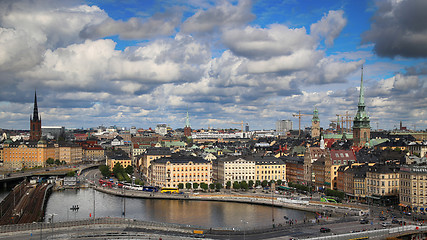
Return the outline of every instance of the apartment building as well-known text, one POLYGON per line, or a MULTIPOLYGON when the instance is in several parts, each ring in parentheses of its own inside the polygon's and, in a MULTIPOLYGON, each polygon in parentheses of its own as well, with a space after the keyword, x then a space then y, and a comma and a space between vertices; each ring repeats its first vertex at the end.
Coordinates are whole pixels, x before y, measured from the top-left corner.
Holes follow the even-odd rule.
POLYGON ((264 181, 264 180, 271 181, 271 180, 278 181, 276 180, 286 181, 286 166, 285 162, 281 159, 269 156, 267 157, 256 157, 254 158, 255 162, 255 180, 264 181))
POLYGON ((399 189, 400 197, 400 206, 410 209, 415 212, 419 212, 421 213, 427 211, 427 166, 413 166, 405 165, 400 168, 400 191, 399 189))
POLYGON ((154 186, 165 187, 177 187, 181 183, 185 185, 187 183, 197 183, 199 184, 204 183, 208 184, 208 185, 212 183, 212 163, 203 159, 203 158, 191 156, 185 156, 173 155, 170 157, 164 157, 151 161, 150 172, 152 172, 150 181, 154 186))
POLYGON ((370 166, 366 174, 366 194, 369 201, 378 203, 382 205, 386 205, 397 204, 399 201, 398 197, 399 195, 399 165, 393 165, 377 164, 373 166, 370 166))
POLYGON ((239 157, 233 156, 229 156, 224 158, 221 158, 214 162, 214 179, 224 186, 229 180, 232 183, 236 181, 240 182, 244 180, 247 182, 251 180, 255 181, 255 160, 250 156, 239 157))
POLYGON ((15 143, 10 140, 6 140, 4 143, 3 154, 3 165, 4 169, 9 170, 18 170, 24 168, 30 168, 39 166, 44 167, 46 164, 46 160, 49 158, 55 159, 56 151, 54 144, 48 144, 46 141, 30 142, 21 143, 17 142, 15 143))
POLYGON ((150 175, 149 168, 151 164, 151 161, 164 157, 171 157, 171 152, 169 148, 155 147, 151 147, 153 148, 147 148, 145 153, 143 155, 142 161, 142 165, 137 167, 141 169, 143 174, 147 177, 150 175))

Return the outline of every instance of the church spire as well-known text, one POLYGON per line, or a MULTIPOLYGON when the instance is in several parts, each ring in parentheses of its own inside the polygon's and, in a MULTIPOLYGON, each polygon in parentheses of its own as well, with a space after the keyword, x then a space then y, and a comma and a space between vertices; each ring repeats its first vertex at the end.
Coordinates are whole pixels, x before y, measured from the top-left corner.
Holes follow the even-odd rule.
POLYGON ((365 106, 364 101, 364 95, 363 80, 363 66, 362 64, 361 71, 361 79, 360 90, 359 99, 358 106, 365 106))
POLYGON ((37 121, 39 120, 38 113, 37 98, 36 92, 35 90, 34 100, 34 104, 33 117, 33 121, 37 121))
POLYGON ((188 110, 187 108, 186 122, 185 127, 191 127, 190 124, 189 115, 188 110))

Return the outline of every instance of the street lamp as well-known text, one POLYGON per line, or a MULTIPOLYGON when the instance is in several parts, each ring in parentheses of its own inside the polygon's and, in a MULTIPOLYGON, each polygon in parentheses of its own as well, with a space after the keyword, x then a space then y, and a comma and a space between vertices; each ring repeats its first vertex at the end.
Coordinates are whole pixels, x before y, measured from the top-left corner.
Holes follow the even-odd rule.
POLYGON ((249 222, 241 220, 242 224, 243 222, 244 237, 243 239, 245 240, 245 233, 246 229, 245 224, 249 224, 247 223, 249 222))

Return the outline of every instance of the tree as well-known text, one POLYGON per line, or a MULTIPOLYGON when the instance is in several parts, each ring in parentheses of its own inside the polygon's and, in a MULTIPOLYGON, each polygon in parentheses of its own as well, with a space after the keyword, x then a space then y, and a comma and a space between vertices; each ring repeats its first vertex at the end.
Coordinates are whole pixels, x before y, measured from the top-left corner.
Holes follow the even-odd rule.
POLYGON ((261 186, 265 188, 268 184, 268 181, 267 180, 263 180, 261 183, 261 186))
POLYGON ((194 184, 193 182, 193 189, 197 189, 199 186, 199 184, 195 182, 194 184))
POLYGON ((204 183, 202 183, 200 184, 202 189, 206 191, 208 188, 208 184, 204 183))
POLYGON ((227 181, 226 185, 227 189, 230 189, 231 185, 231 181, 227 181))
POLYGON ((240 181, 240 188, 246 190, 248 189, 248 185, 246 181, 242 181, 241 183, 240 181))
POLYGON ((130 175, 132 175, 134 172, 134 170, 132 166, 130 165, 129 165, 125 168, 125 172, 130 175))
POLYGON ((178 186, 179 189, 183 189, 184 188, 184 184, 183 183, 179 183, 178 186))
POLYGON ((191 189, 191 183, 186 183, 186 189, 191 189))
POLYGON ((240 183, 236 181, 233 183, 233 189, 237 189, 235 190, 240 189, 240 183))
POLYGON ((111 176, 111 172, 109 167, 105 165, 101 165, 103 166, 99 166, 99 169, 101 173, 104 177, 109 177, 111 176))
POLYGON ((253 180, 249 180, 248 183, 248 187, 253 187, 254 183, 254 181, 253 180))
POLYGON ((56 159, 55 162, 56 165, 61 165, 61 161, 58 159, 56 159))
POLYGON ((71 171, 67 172, 66 176, 69 177, 74 177, 76 173, 74 172, 76 171, 71 171))
POLYGON ((49 157, 46 161, 46 164, 50 165, 54 164, 54 159, 50 158, 49 157))
POLYGON ((215 186, 216 190, 220 191, 221 187, 222 189, 222 184, 220 183, 216 183, 215 186))
POLYGON ((256 180, 255 183, 255 187, 260 186, 261 185, 261 181, 260 180, 256 180))
POLYGON ((215 184, 213 183, 212 182, 209 186, 210 191, 211 190, 214 190, 215 188, 215 184))
POLYGON ((140 179, 135 179, 135 184, 140 185, 144 185, 144 182, 140 179))
POLYGON ((116 174, 116 177, 118 173, 123 173, 124 171, 124 169, 120 163, 116 163, 113 168, 113 172, 115 176, 116 174))
POLYGON ((280 180, 277 180, 277 185, 282 185, 282 180, 278 179, 280 180))

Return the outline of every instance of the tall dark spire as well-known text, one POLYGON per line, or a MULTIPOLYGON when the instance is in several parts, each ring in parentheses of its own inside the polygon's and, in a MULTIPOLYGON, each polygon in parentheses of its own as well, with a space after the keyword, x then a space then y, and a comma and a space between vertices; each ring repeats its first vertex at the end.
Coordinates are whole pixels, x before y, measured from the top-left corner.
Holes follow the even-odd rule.
POLYGON ((361 71, 361 79, 360 90, 359 99, 358 106, 365 106, 364 101, 364 96, 363 81, 363 66, 362 64, 361 71))
POLYGON ((36 92, 35 90, 34 100, 34 104, 33 117, 33 121, 37 121, 39 120, 38 113, 37 98, 36 92))

